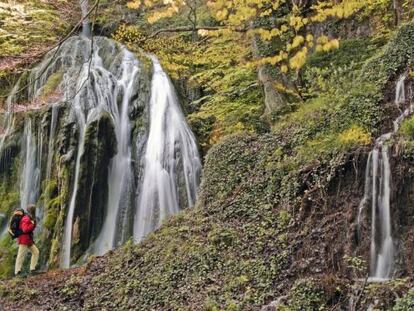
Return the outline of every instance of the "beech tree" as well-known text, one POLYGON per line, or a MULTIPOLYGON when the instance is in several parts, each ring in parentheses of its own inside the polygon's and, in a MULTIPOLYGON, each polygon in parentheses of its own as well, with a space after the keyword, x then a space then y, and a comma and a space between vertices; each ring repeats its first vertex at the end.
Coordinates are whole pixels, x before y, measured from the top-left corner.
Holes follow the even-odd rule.
POLYGON ((151 23, 180 14, 188 16, 189 26, 183 26, 158 30, 153 36, 158 35, 163 32, 193 32, 193 40, 197 39, 195 33, 204 38, 226 38, 251 50, 251 58, 247 60, 248 64, 257 68, 259 79, 264 88, 266 107, 268 112, 282 110, 287 100, 284 90, 295 88, 292 79, 288 79, 287 74, 291 77, 297 77, 309 54, 315 52, 326 52, 339 47, 339 39, 322 34, 313 32, 315 25, 336 20, 345 19, 362 10, 378 6, 391 5, 390 0, 322 0, 318 1, 308 0, 164 0, 133 0, 127 3, 130 8, 148 10, 148 21, 151 23), (197 17, 200 6, 215 20, 215 24, 203 25, 197 17))

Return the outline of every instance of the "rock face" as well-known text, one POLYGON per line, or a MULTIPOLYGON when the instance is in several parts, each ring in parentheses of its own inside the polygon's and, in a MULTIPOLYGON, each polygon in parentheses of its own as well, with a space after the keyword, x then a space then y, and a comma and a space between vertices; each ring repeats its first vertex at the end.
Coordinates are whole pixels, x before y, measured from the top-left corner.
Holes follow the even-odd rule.
MULTIPOLYGON (((185 138, 192 144, 185 144, 177 138, 157 142, 172 150, 160 165, 160 172, 166 164, 169 169, 163 177, 169 180, 169 189, 161 187, 159 191, 171 191, 175 197, 176 209, 163 212, 163 203, 157 200, 150 208, 161 216, 147 225, 145 220, 139 220, 146 225, 145 235, 158 227, 165 217, 194 203, 201 165, 195 139, 185 122, 171 84, 164 105, 175 108, 178 117, 159 120, 153 117, 149 110, 161 100, 151 89, 152 61, 143 55, 140 60, 123 46, 103 37, 95 37, 91 40, 83 37, 71 37, 60 47, 48 53, 41 63, 28 73, 22 76, 7 101, 8 110, 3 119, 3 135, 0 141, 2 189, 5 196, 2 202, 0 223, 3 234, 7 226, 8 216, 19 204, 23 208, 32 203, 36 203, 38 207, 39 229, 36 236, 42 249, 43 260, 42 264, 68 266, 82 258, 84 254, 102 254, 125 241, 133 235, 134 217, 140 208, 140 198, 143 194, 141 182, 147 166, 143 159, 151 124, 161 123, 157 125, 163 132, 186 127, 185 138), (191 160, 186 156, 191 152, 191 160)), ((157 70, 162 71, 158 63, 157 70)))

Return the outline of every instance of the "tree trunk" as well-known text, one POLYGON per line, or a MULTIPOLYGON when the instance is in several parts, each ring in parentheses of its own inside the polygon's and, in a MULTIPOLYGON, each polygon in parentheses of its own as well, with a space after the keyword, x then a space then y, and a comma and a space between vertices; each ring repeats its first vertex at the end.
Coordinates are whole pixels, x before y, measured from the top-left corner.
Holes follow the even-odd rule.
MULTIPOLYGON (((276 89, 275 84, 278 80, 283 85, 286 79, 284 79, 276 66, 272 66, 269 64, 263 64, 258 67, 258 81, 262 84, 264 92, 265 100, 265 115, 274 114, 278 114, 286 107, 287 101, 285 94, 281 93, 276 89)), ((260 51, 259 44, 260 37, 259 39, 258 36, 254 36, 253 41, 253 48, 254 56, 258 58, 263 56, 260 51)))
POLYGON ((395 26, 398 26, 400 24, 402 15, 402 7, 399 1, 400 0, 393 0, 394 18, 395 22, 395 26))

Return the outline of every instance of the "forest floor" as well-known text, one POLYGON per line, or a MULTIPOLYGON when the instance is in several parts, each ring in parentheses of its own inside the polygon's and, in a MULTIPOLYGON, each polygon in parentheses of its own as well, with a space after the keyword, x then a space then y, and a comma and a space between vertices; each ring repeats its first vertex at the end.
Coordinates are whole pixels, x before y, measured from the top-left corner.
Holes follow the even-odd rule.
POLYGON ((91 263, 84 266, 65 270, 51 270, 44 273, 23 278, 15 278, 8 280, 0 281, 0 311, 12 311, 16 310, 27 311, 35 311, 58 310, 63 305, 68 306, 68 310, 81 310, 83 303, 83 288, 87 287, 90 279, 100 273, 106 262, 105 257, 96 257, 91 263))

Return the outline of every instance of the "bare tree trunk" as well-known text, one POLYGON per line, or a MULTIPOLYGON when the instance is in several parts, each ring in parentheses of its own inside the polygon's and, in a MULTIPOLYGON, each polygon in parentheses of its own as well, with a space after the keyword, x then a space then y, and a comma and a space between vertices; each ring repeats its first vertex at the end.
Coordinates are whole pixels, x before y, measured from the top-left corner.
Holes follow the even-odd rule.
POLYGON ((393 0, 394 18, 395 22, 395 26, 398 26, 400 24, 402 15, 402 7, 399 1, 400 0, 393 0))

